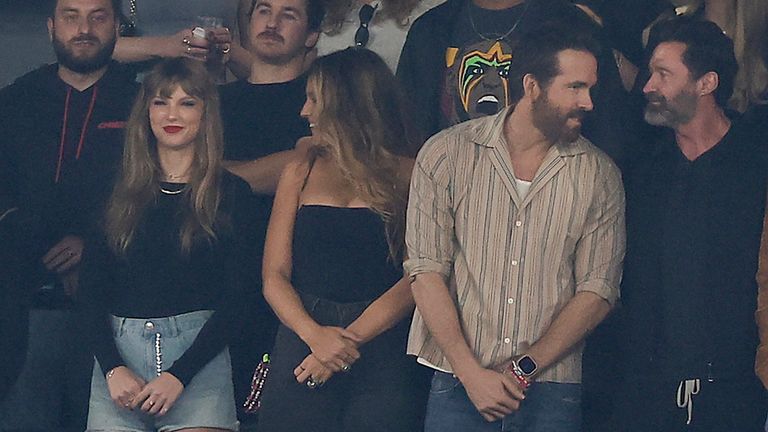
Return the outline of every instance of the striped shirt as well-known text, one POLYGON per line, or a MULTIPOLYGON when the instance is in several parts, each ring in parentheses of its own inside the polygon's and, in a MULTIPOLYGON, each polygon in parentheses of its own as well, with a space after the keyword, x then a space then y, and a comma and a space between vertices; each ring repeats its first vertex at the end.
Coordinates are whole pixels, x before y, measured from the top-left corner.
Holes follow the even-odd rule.
MULTIPOLYGON (((512 163, 503 135, 503 127, 509 108, 496 115, 468 121, 441 132, 430 139, 419 153, 412 177, 407 217, 406 241, 409 259, 403 264, 410 277, 434 271, 445 279, 457 308, 465 339, 482 365, 488 368, 521 354, 541 337, 562 308, 579 291, 590 291, 614 305, 619 295, 619 284, 625 248, 624 192, 619 171, 609 157, 581 136, 575 143, 556 145, 550 148, 523 198, 516 189, 512 163)), ((411 329, 407 351, 440 370, 452 370, 417 309, 411 329)), ((583 346, 579 345, 539 375, 538 380, 573 383, 581 381, 581 354, 583 346)))

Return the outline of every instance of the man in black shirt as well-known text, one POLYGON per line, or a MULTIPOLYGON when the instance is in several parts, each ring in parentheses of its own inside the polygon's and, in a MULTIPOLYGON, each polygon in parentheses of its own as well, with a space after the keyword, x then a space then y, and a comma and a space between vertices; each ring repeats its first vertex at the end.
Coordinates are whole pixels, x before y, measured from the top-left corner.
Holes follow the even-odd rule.
POLYGON ((75 428, 83 429, 92 357, 76 360, 78 374, 70 374, 64 368, 68 346, 77 345, 67 332, 71 301, 76 289, 84 235, 94 223, 110 192, 112 179, 122 154, 122 128, 127 119, 136 89, 131 77, 109 62, 119 29, 114 0, 57 0, 48 20, 48 28, 58 63, 31 72, 0 91, 0 190, 5 207, 18 209, 6 215, 2 222, 8 231, 13 231, 16 257, 20 263, 15 280, 22 284, 25 297, 18 303, 32 307, 29 316, 29 349, 21 375, 0 408, 0 429, 60 430, 63 422, 75 428), (77 383, 64 384, 75 375, 77 383))
POLYGON ((753 370, 758 337, 754 316, 757 298, 756 271, 765 204, 768 154, 765 143, 725 111, 737 68, 732 42, 713 23, 679 19, 663 25, 650 62, 651 77, 643 89, 648 101, 644 117, 649 124, 670 128, 672 133, 648 150, 627 178, 627 252, 622 293, 626 326, 626 383, 621 390, 622 420, 628 431, 762 431, 767 407, 765 393, 753 370))
POLYGON ((255 0, 251 13, 248 49, 252 55, 253 61, 249 78, 220 87, 225 143, 225 157, 228 170, 248 181, 253 191, 251 225, 248 232, 252 266, 248 272, 252 277, 249 284, 248 314, 243 321, 244 326, 230 346, 232 358, 236 398, 241 427, 248 427, 255 422, 255 416, 247 415, 243 410, 243 403, 250 391, 251 376, 263 354, 271 349, 277 322, 261 294, 261 265, 266 229, 270 214, 273 197, 279 177, 286 163, 294 157, 294 149, 299 139, 310 135, 308 122, 299 115, 305 100, 307 60, 319 37, 325 8, 320 0, 255 0))

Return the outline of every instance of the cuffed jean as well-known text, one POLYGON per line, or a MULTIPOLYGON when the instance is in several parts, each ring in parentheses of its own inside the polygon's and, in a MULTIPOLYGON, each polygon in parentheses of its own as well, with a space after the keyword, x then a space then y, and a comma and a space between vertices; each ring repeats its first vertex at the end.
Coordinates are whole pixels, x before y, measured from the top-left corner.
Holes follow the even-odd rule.
POLYGON ((579 432, 581 425, 581 385, 549 382, 534 382, 527 391, 525 400, 521 402, 520 409, 499 421, 489 422, 482 417, 469 398, 462 384, 452 374, 436 371, 433 377, 426 413, 425 432, 443 432, 450 431, 473 432, 490 432, 494 431, 515 432, 579 432))

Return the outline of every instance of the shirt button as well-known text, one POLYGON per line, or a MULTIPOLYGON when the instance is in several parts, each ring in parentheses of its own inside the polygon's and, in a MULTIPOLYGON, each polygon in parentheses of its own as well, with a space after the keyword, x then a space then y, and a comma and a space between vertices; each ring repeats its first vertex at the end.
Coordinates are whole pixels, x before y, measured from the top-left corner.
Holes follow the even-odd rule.
POLYGON ((519 221, 519 220, 515 222, 515 226, 518 227, 520 227, 522 225, 522 221, 519 221))
POLYGON ((509 344, 511 341, 511 339, 509 338, 505 338, 504 341, 505 344, 509 344))
POLYGON ((514 302, 514 298, 508 298, 507 301, 508 304, 513 304, 514 302))
POLYGON ((518 261, 516 260, 512 260, 511 263, 511 265, 515 266, 518 265, 518 261))
POLYGON ((149 321, 148 320, 145 324, 145 329, 150 330, 154 329, 154 325, 153 322, 149 321))

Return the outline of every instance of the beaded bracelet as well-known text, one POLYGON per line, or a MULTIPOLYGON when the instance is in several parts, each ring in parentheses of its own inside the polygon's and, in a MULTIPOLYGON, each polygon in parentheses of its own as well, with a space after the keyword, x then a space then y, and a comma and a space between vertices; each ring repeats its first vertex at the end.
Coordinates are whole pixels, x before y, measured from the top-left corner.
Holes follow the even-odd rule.
POLYGON ((508 369, 518 381, 522 388, 526 389, 530 386, 530 382, 526 378, 523 372, 517 364, 517 362, 513 360, 508 369))
POLYGON ((115 371, 119 366, 116 367, 107 372, 106 376, 106 380, 108 380, 112 378, 115 372, 115 371))

